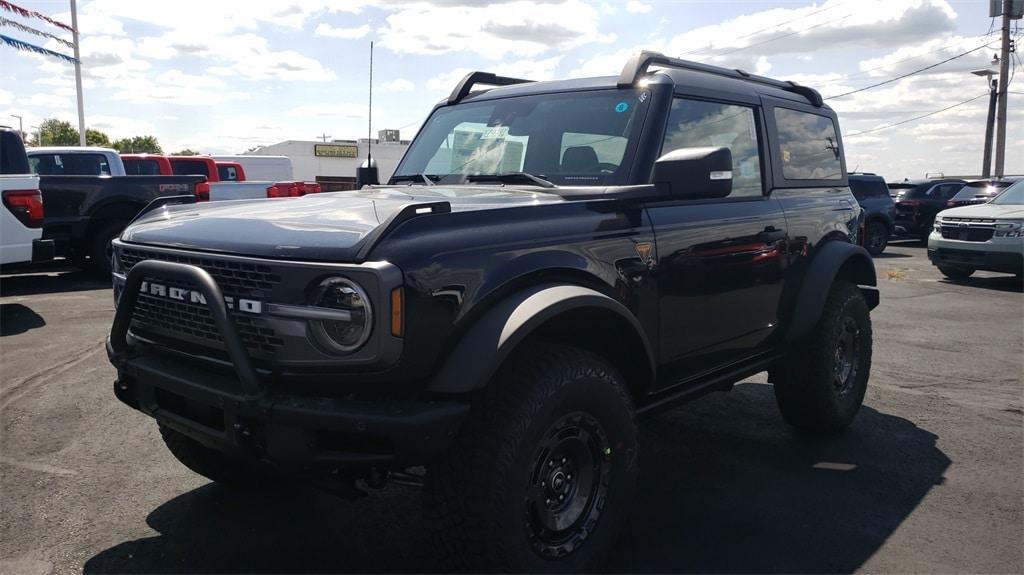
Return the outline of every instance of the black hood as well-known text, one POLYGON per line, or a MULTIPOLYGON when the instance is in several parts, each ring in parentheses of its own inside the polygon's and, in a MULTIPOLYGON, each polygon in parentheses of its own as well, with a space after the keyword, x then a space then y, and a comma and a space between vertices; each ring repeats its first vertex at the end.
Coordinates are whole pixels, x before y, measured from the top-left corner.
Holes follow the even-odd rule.
POLYGON ((154 210, 128 227, 121 238, 126 242, 195 250, 274 258, 288 258, 342 262, 353 261, 367 236, 408 205, 448 201, 452 211, 492 209, 562 201, 558 195, 537 192, 535 188, 517 188, 490 186, 456 186, 450 187, 402 186, 377 188, 362 191, 313 194, 298 198, 216 202, 171 206, 154 210))

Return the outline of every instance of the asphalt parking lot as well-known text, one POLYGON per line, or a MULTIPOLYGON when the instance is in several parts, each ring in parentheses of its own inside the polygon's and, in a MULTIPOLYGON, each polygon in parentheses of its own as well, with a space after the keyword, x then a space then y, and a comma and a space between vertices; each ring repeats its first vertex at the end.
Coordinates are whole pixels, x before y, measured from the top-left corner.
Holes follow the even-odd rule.
MULTIPOLYGON (((944 281, 915 243, 892 246, 876 262, 883 303, 873 312, 874 360, 866 404, 848 434, 830 440, 810 439, 795 434, 782 422, 763 376, 644 421, 641 487, 631 521, 612 558, 614 571, 779 572, 1024 572, 1024 295, 1014 278, 981 272, 963 285, 944 281)), ((392 485, 360 501, 344 501, 308 487, 239 494, 213 484, 181 467, 163 447, 154 422, 115 401, 111 387, 114 375, 102 347, 113 313, 110 287, 58 263, 24 270, 6 270, 0 281, 0 497, 0 573, 71 573, 418 571, 431 569, 417 489, 392 485)))

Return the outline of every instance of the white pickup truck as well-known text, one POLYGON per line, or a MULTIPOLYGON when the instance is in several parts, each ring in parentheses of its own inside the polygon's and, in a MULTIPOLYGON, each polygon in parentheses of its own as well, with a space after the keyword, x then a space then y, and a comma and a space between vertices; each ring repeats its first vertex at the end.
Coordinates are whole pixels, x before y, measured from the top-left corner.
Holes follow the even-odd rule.
POLYGON ((3 206, 0 210, 0 265, 45 261, 53 258, 55 244, 51 241, 41 239, 43 222, 43 205, 38 176, 30 175, 24 147, 19 134, 7 128, 0 128, 0 194, 3 206))
POLYGON ((116 177, 130 175, 206 175, 209 185, 209 201, 248 199, 257 199, 271 197, 267 191, 276 183, 272 181, 221 181, 213 160, 205 156, 185 157, 172 157, 141 155, 126 155, 127 162, 134 164, 129 175, 121 156, 115 149, 99 147, 35 147, 27 150, 32 173, 40 175, 84 175, 116 177), (179 169, 171 169, 176 162, 183 166, 179 169))

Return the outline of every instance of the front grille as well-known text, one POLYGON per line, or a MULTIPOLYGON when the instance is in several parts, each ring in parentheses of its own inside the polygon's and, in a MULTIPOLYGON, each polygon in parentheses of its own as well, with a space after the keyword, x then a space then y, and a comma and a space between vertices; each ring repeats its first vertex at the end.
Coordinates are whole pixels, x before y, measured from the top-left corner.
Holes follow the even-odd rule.
MULTIPOLYGON (((222 337, 207 306, 203 304, 158 297, 145 293, 139 293, 131 326, 133 333, 172 347, 182 347, 176 344, 181 341, 203 348, 225 349, 222 337)), ((193 256, 126 248, 119 255, 125 274, 139 261, 150 259, 190 264, 202 268, 212 276, 227 297, 262 298, 282 280, 268 265, 235 262, 206 256, 193 256)), ((271 356, 285 343, 260 317, 229 309, 229 313, 246 348, 255 355, 264 357, 271 356)), ((159 277, 146 277, 145 280, 190 290, 196 287, 176 281, 169 282, 159 277)))
POLYGON ((941 225, 941 234, 943 238, 963 241, 978 242, 985 242, 992 238, 993 234, 993 229, 989 227, 965 227, 941 225))
POLYGON ((123 271, 126 275, 137 262, 149 259, 189 264, 202 268, 214 278, 225 295, 240 296, 262 296, 256 292, 269 291, 281 282, 281 277, 273 272, 272 268, 266 265, 236 262, 223 260, 212 257, 175 254, 131 248, 124 248, 120 254, 123 271))

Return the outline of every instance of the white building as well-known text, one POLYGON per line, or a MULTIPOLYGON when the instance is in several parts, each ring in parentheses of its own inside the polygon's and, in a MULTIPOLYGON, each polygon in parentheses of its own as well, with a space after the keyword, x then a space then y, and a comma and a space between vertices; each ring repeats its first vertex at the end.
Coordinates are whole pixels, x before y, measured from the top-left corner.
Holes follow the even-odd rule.
POLYGON ((357 140, 307 141, 290 140, 261 147, 245 154, 283 156, 288 156, 291 160, 295 180, 316 181, 318 177, 330 180, 345 178, 355 178, 357 168, 366 160, 369 141, 372 155, 377 164, 379 177, 382 182, 386 181, 393 173, 408 147, 409 142, 400 140, 396 130, 383 130, 381 138, 370 140, 365 138, 357 140))

